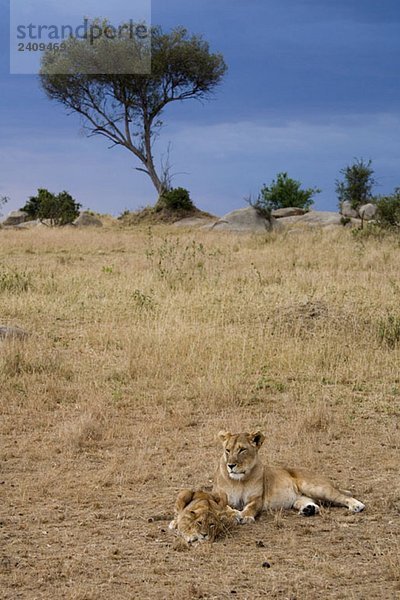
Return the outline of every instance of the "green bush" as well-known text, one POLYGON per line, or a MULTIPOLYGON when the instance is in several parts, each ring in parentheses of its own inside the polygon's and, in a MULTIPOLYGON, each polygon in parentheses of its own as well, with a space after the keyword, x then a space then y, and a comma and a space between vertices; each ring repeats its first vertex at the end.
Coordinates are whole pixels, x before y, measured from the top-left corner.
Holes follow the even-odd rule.
POLYGON ((313 203, 312 197, 321 191, 316 188, 301 189, 301 183, 289 177, 287 173, 279 173, 276 180, 273 180, 270 186, 263 186, 256 201, 253 205, 257 210, 267 216, 272 210, 281 208, 296 207, 308 210, 313 203))
POLYGON ((52 225, 58 226, 65 225, 74 221, 79 215, 80 204, 76 202, 68 192, 64 191, 56 195, 45 189, 38 189, 38 195, 30 198, 21 210, 25 211, 29 216, 32 221, 36 219, 43 220, 48 219, 52 225))
POLYGON ((392 195, 379 197, 376 199, 377 211, 375 219, 380 226, 385 228, 396 229, 400 228, 400 188, 396 188, 392 195))
POLYGON ((374 171, 371 167, 372 161, 365 162, 363 159, 355 159, 354 163, 344 168, 340 172, 344 177, 344 181, 336 180, 336 191, 339 203, 339 208, 341 209, 343 202, 347 201, 351 203, 351 207, 355 210, 364 204, 368 203, 373 199, 372 190, 376 182, 373 176, 374 171))
POLYGON ((178 187, 170 190, 163 193, 158 203, 159 209, 164 208, 169 209, 173 211, 185 210, 186 211, 193 211, 195 207, 190 197, 188 190, 178 187))

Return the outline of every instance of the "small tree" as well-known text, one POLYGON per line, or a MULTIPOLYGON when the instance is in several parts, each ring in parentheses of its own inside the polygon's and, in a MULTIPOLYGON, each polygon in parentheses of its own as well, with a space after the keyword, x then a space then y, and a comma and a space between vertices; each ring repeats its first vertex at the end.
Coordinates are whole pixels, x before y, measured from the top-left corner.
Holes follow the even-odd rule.
POLYGON ((276 209, 292 207, 296 207, 308 210, 314 202, 312 198, 315 194, 320 193, 320 190, 316 188, 301 189, 301 183, 289 177, 287 173, 283 172, 278 174, 276 179, 268 186, 264 184, 255 203, 252 205, 259 211, 267 214, 276 209))
POLYGON ((371 166, 372 161, 365 162, 363 159, 355 159, 354 163, 344 168, 340 172, 344 177, 344 181, 336 180, 336 191, 339 202, 339 207, 341 210, 343 202, 347 201, 351 203, 351 207, 356 210, 361 206, 373 200, 372 190, 377 181, 373 178, 374 171, 371 166))
POLYGON ((400 228, 400 188, 396 187, 392 195, 379 197, 376 199, 377 211, 375 219, 380 226, 386 228, 400 228))
POLYGON ((52 226, 61 226, 73 222, 79 215, 80 204, 76 202, 68 192, 64 191, 56 195, 45 189, 39 189, 36 197, 31 197, 22 209, 28 214, 31 220, 37 219, 42 220, 49 219, 52 226))

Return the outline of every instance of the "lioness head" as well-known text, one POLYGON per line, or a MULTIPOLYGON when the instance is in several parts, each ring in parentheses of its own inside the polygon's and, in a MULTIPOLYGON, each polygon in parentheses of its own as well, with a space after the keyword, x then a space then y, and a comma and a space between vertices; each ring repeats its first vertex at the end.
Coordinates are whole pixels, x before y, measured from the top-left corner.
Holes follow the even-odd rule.
POLYGON ((223 462, 227 470, 227 474, 231 479, 238 480, 244 479, 258 461, 258 451, 266 437, 259 431, 252 433, 237 433, 233 434, 229 432, 220 431, 218 436, 222 443, 224 448, 223 458, 223 462))
POLYGON ((181 535, 188 543, 208 541, 212 542, 225 528, 227 524, 225 511, 226 503, 226 497, 221 497, 207 492, 188 490, 181 491, 178 495, 175 506, 175 519, 170 523, 169 528, 179 535, 181 535))

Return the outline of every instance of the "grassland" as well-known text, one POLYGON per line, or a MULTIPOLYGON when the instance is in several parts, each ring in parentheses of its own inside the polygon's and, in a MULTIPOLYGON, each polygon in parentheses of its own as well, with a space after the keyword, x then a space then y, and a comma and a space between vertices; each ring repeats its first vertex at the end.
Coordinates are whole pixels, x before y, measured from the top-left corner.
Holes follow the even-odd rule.
POLYGON ((0 596, 5 599, 93 600, 158 599, 391 599, 399 596, 399 561, 400 267, 400 244, 395 238, 354 238, 349 230, 323 231, 315 230, 256 236, 239 236, 157 227, 150 229, 0 231, 0 325, 18 325, 31 333, 25 341, 0 341, 1 412, 0 429, 0 596), (354 516, 339 508, 325 508, 320 516, 308 519, 290 513, 264 514, 254 526, 243 526, 216 543, 184 550, 167 530, 168 520, 149 520, 150 516, 171 514, 176 492, 183 487, 210 485, 220 452, 214 437, 220 428, 235 430, 262 429, 267 435, 261 456, 273 464, 301 465, 326 473, 368 505, 365 513, 354 516))

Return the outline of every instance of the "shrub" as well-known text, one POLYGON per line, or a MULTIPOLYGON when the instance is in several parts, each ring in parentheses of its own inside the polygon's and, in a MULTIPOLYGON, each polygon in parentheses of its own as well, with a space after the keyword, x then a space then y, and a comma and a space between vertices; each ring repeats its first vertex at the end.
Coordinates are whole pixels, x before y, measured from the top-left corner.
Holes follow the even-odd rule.
POLYGON ((376 182, 373 176, 374 171, 371 167, 372 161, 365 162, 363 159, 355 159, 354 163, 344 168, 340 172, 344 177, 344 181, 336 180, 336 192, 338 196, 339 204, 339 208, 341 209, 343 202, 347 201, 351 203, 351 208, 356 209, 369 202, 373 199, 372 190, 376 182))
POLYGON ((157 205, 160 209, 163 208, 169 209, 175 211, 183 210, 188 211, 193 211, 195 207, 190 197, 188 190, 178 187, 170 190, 163 193, 157 205))
POLYGON ((279 173, 276 180, 273 180, 270 186, 263 186, 256 201, 253 205, 258 211, 266 215, 270 214, 271 210, 290 207, 296 207, 308 210, 313 203, 312 197, 321 191, 316 188, 301 189, 301 183, 289 177, 287 173, 279 173))
POLYGON ((400 188, 395 188, 393 195, 379 197, 376 199, 377 211, 375 219, 380 226, 386 228, 400 228, 400 188))
POLYGON ((38 195, 30 198, 21 210, 25 211, 29 216, 31 220, 37 219, 42 220, 49 218, 51 225, 60 226, 73 222, 79 215, 80 204, 76 202, 68 192, 64 191, 56 195, 45 189, 38 189, 38 195))

